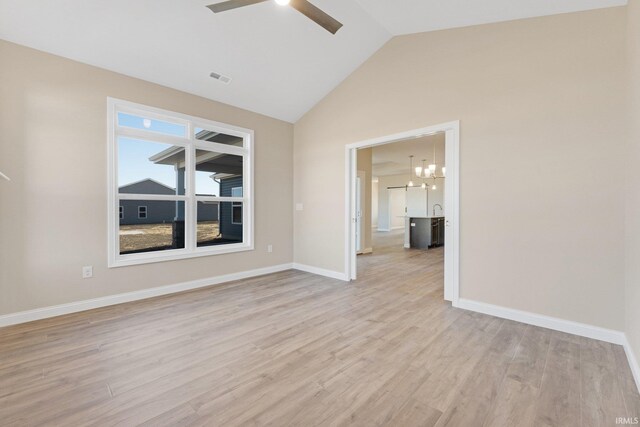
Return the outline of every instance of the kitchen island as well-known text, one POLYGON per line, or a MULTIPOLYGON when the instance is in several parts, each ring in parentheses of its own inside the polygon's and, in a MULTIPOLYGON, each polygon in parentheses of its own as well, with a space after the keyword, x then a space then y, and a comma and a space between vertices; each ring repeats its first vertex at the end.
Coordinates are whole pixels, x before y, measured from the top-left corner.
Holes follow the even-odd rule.
POLYGON ((445 240, 445 216, 406 216, 405 221, 404 248, 426 249, 435 247, 444 246, 445 240))

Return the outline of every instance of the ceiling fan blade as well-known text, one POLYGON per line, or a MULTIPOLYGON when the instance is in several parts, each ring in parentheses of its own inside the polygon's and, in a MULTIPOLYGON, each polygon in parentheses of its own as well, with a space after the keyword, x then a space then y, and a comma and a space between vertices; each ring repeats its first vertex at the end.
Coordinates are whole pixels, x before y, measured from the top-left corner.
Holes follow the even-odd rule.
POLYGON ((247 6, 258 3, 264 2, 269 0, 230 0, 217 3, 206 6, 215 13, 221 12, 241 7, 247 6))
POLYGON ((297 10, 333 34, 334 34, 344 25, 306 0, 290 0, 290 6, 297 10))

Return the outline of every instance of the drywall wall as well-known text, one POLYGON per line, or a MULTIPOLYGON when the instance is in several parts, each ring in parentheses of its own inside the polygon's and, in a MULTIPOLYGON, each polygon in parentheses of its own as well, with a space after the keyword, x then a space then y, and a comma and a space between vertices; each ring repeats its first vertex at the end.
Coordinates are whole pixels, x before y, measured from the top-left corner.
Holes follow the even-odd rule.
POLYGON ((365 179, 363 183, 364 199, 363 213, 364 217, 363 232, 363 242, 362 249, 365 251, 369 251, 372 247, 372 166, 372 148, 357 150, 357 170, 365 172, 365 179))
POLYGON ((295 213, 294 244, 295 262, 340 272, 344 272, 344 172, 346 144, 455 120, 461 122, 461 205, 460 294, 464 298, 619 330, 623 330, 624 213, 614 207, 624 205, 624 167, 626 64, 626 7, 621 7, 397 37, 390 41, 294 126, 294 199, 304 203, 305 211, 295 213))
POLYGON ((13 179, 0 184, 0 315, 20 311, 199 279, 292 262, 292 125, 250 112, 6 42, 0 41, 0 130, 0 169, 13 179), (231 124, 255 130, 255 251, 112 269, 107 269, 107 97, 112 97, 231 124), (81 267, 93 265, 94 278, 81 280, 81 267), (267 253, 267 244, 273 244, 274 253, 267 253))
POLYGON ((626 168, 627 172, 626 211, 626 271, 625 301, 626 305, 626 333, 631 346, 640 364, 640 262, 640 199, 640 174, 638 174, 638 164, 640 164, 640 84, 639 80, 640 72, 640 0, 630 0, 628 6, 628 27, 629 81, 630 85, 629 98, 630 116, 629 114, 630 133, 626 168))

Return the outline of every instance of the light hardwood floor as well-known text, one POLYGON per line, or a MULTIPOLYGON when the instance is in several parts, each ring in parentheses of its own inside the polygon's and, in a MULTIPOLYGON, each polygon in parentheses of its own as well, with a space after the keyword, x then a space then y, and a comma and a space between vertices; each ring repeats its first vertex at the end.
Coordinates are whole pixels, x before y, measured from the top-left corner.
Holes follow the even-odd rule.
POLYGON ((442 301, 443 250, 419 251, 401 249, 396 233, 387 237, 377 236, 375 254, 359 257, 359 281, 349 284, 300 272, 285 272, 205 289, 0 329, 0 426, 177 425, 222 426, 247 425, 302 426, 326 425, 455 426, 613 426, 617 417, 640 416, 640 401, 622 347, 455 309, 442 301))

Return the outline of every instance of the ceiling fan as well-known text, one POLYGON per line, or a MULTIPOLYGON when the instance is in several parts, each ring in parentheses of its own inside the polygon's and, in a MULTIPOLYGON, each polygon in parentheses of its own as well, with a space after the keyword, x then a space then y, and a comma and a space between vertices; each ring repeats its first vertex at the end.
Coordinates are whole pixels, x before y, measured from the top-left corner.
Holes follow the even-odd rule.
MULTIPOLYGON (((289 5, 315 22, 331 33, 334 34, 344 25, 306 0, 274 0, 281 6, 289 5)), ((270 0, 229 0, 207 6, 211 10, 215 13, 223 12, 229 10, 264 2, 270 0)))

